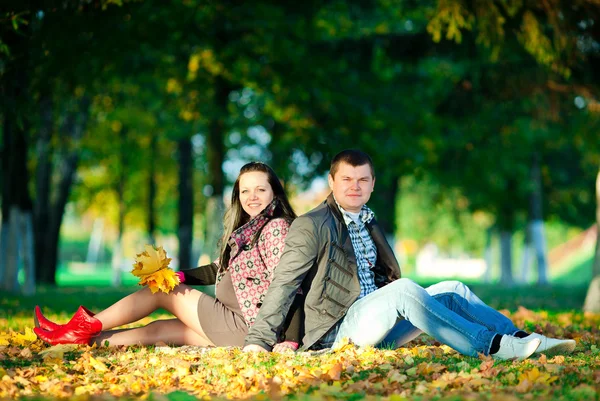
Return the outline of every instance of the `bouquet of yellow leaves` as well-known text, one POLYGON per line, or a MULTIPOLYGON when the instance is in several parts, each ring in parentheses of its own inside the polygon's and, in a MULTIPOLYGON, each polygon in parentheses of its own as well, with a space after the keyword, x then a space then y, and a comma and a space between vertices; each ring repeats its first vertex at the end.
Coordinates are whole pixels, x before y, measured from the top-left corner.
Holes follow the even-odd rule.
POLYGON ((167 258, 166 251, 161 247, 155 247, 152 245, 145 245, 145 251, 136 256, 132 272, 133 275, 140 278, 139 285, 148 285, 153 294, 160 290, 168 294, 174 287, 180 283, 180 279, 173 270, 168 267, 172 258, 167 258))

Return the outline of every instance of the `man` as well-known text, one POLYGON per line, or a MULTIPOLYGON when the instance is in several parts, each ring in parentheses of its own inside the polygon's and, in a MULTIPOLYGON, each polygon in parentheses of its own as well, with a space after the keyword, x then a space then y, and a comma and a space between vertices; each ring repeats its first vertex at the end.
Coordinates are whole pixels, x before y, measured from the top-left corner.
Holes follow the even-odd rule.
POLYGON ((466 355, 490 354, 499 359, 525 359, 535 352, 572 352, 576 343, 572 340, 559 340, 519 331, 508 318, 486 305, 463 284, 455 281, 443 282, 425 289, 410 280, 400 278, 400 270, 394 255, 370 209, 366 205, 374 189, 375 177, 372 160, 366 153, 356 150, 344 150, 332 159, 328 181, 332 192, 325 202, 293 222, 286 240, 286 246, 270 288, 257 317, 246 338, 246 351, 271 350, 299 287, 305 295, 305 324, 304 349, 318 349, 330 347, 346 336, 359 346, 392 343, 399 346, 424 332, 466 355))

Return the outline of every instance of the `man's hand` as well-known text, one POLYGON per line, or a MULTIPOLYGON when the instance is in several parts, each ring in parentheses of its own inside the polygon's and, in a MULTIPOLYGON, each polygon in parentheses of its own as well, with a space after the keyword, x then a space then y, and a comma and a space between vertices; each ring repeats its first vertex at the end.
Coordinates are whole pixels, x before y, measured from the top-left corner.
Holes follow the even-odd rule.
POLYGON ((246 345, 243 349, 243 352, 268 352, 266 349, 258 345, 254 344, 248 344, 250 345, 246 345))

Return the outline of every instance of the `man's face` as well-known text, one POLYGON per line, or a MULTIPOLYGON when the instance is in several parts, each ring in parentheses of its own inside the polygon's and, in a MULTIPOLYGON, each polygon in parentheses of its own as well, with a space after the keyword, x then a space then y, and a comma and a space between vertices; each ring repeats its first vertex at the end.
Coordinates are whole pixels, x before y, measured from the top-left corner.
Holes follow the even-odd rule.
POLYGON ((334 177, 329 174, 328 179, 329 185, 335 198, 341 207, 347 211, 357 213, 359 212, 363 205, 367 203, 374 189, 375 180, 371 173, 371 169, 369 165, 353 166, 343 162, 339 164, 334 177))

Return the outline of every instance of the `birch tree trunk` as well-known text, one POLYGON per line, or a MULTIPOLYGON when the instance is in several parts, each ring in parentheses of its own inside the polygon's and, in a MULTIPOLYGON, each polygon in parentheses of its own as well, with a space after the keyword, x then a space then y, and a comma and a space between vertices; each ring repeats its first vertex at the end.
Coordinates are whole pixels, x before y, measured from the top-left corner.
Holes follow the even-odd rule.
POLYGON ((512 286, 514 282, 512 271, 512 232, 507 230, 502 230, 500 233, 500 240, 501 262, 501 275, 500 280, 503 285, 512 286))
POLYGON ((542 208, 542 187, 540 165, 540 156, 536 153, 533 158, 530 176, 532 187, 530 194, 530 220, 528 229, 531 236, 531 240, 535 253, 535 258, 537 263, 538 277, 537 283, 544 286, 549 284, 548 275, 547 248, 545 236, 544 224, 542 208))
POLYGON ((127 128, 123 127, 119 133, 119 140, 121 144, 119 154, 119 172, 117 186, 117 195, 119 207, 118 222, 118 232, 116 244, 113 250, 113 256, 111 261, 112 273, 112 278, 111 283, 113 287, 120 287, 122 284, 122 271, 121 267, 123 259, 123 247, 124 221, 126 210, 125 196, 126 176, 128 168, 127 148, 126 144, 127 128))

